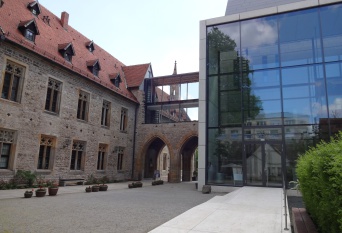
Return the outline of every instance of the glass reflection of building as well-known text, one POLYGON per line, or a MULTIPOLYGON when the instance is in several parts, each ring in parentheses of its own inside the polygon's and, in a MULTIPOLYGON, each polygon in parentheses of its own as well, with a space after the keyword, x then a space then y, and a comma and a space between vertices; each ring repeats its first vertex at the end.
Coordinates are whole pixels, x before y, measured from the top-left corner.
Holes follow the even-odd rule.
POLYGON ((334 4, 317 6, 312 8, 301 9, 237 21, 238 17, 229 16, 206 21, 206 42, 205 66, 200 67, 200 76, 205 71, 205 108, 207 113, 204 121, 205 145, 202 152, 205 157, 205 180, 202 184, 225 185, 282 186, 283 173, 286 181, 296 180, 295 167, 298 156, 322 140, 328 140, 342 128, 342 0, 334 4))

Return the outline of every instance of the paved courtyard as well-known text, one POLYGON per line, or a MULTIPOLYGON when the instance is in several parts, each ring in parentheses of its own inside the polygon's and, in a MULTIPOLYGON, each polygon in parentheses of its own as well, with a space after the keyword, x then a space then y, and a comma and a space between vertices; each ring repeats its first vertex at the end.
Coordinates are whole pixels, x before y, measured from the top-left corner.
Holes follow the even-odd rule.
POLYGON ((54 197, 47 196, 43 198, 39 198, 33 197, 29 199, 22 198, 24 190, 0 190, 0 233, 43 232, 61 232, 65 233, 70 232, 127 232, 131 233, 138 232, 147 232, 168 221, 195 206, 207 201, 217 195, 225 195, 222 193, 203 194, 195 190, 195 185, 192 183, 182 183, 172 184, 168 183, 158 186, 151 186, 151 182, 144 182, 144 188, 127 189, 127 183, 111 184, 107 192, 87 193, 84 192, 84 186, 66 187, 60 187, 59 193, 61 194, 54 197))

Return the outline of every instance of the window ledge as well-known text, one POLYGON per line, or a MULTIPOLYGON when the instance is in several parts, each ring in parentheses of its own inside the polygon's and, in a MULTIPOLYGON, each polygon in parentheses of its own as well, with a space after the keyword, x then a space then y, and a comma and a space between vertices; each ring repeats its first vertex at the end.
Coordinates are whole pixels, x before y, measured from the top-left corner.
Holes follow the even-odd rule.
POLYGON ((13 170, 7 169, 0 169, 1 176, 2 175, 8 175, 6 174, 10 175, 14 175, 15 172, 13 170))
POLYGON ((40 174, 38 175, 44 174, 48 175, 52 173, 52 170, 48 169, 36 169, 35 172, 38 173, 40 174))
POLYGON ((44 113, 55 116, 59 117, 59 113, 54 112, 46 110, 44 110, 44 113))
POLYGON ((97 170, 96 173, 100 173, 103 174, 107 171, 105 170, 97 170))
POLYGON ((80 119, 77 118, 77 121, 83 123, 88 123, 88 121, 80 119))
POLYGON ((21 105, 21 103, 16 101, 8 100, 10 99, 0 98, 0 100, 4 101, 11 104, 17 105, 21 105))
POLYGON ((102 128, 109 130, 110 128, 110 126, 101 125, 101 129, 102 128))

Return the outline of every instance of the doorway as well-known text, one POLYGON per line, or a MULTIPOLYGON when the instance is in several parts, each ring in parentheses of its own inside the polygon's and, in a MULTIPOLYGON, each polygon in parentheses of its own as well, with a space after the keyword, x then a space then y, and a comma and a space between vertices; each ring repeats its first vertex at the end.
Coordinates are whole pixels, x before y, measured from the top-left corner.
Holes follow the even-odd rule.
POLYGON ((274 187, 282 187, 282 164, 283 156, 282 143, 274 141, 270 142, 266 141, 250 141, 245 143, 245 174, 245 184, 253 186, 274 187))

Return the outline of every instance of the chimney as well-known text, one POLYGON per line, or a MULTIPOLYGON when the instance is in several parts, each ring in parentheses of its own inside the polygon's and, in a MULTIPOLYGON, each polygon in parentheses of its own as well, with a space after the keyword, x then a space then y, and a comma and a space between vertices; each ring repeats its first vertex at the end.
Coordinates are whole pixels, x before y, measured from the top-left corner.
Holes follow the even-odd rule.
POLYGON ((68 28, 68 23, 69 15, 68 13, 64 11, 63 13, 62 11, 61 18, 61 23, 63 27, 63 28, 67 30, 68 28))

